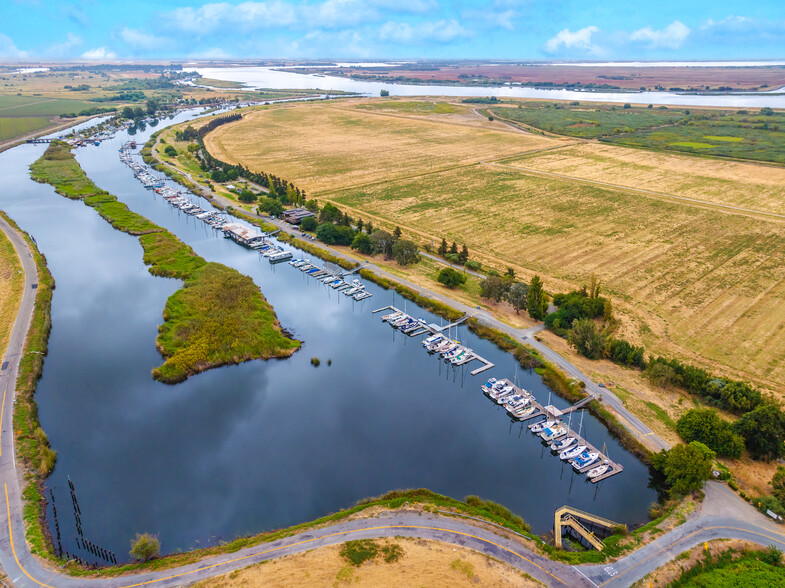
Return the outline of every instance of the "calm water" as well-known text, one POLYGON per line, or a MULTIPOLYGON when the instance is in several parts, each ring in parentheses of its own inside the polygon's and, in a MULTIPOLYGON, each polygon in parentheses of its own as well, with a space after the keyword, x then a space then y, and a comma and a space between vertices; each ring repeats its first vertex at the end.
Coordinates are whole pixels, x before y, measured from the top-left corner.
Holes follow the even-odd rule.
POLYGON ((732 108, 748 107, 752 108, 769 107, 785 108, 785 95, 774 95, 767 93, 752 95, 689 95, 664 92, 594 92, 557 89, 541 89, 525 87, 483 87, 436 85, 413 85, 355 80, 347 78, 277 71, 268 67, 249 67, 203 68, 194 68, 202 77, 224 80, 243 82, 252 88, 320 89, 328 91, 344 91, 379 96, 381 89, 386 89, 394 96, 490 96, 597 102, 636 103, 662 105, 717 106, 732 108))
MULTIPOLYGON (((282 324, 304 342, 303 349, 288 360, 250 363, 208 371, 174 387, 154 382, 149 371, 162 362, 153 344, 165 301, 181 283, 148 274, 137 239, 115 230, 86 205, 57 196, 49 186, 29 181, 27 166, 39 156, 44 146, 25 145, 0 154, 5 189, 0 194, 0 206, 36 238, 56 279, 50 349, 38 390, 41 422, 58 454, 57 466, 48 483, 55 493, 64 550, 79 554, 66 475, 75 483, 85 537, 124 558, 135 532, 158 533, 166 553, 305 521, 394 488, 425 487, 457 498, 473 493, 501 502, 526 519, 539 534, 551 528, 554 509, 566 503, 630 524, 642 523, 656 494, 647 488, 648 469, 614 442, 596 420, 586 415, 583 431, 599 448, 606 442, 611 456, 625 466, 624 473, 595 486, 576 476, 479 392, 484 376, 513 377, 516 372, 513 358, 462 329, 457 335, 497 366, 477 378, 427 355, 419 343, 389 329, 371 310, 402 299, 371 285, 372 299, 357 303, 315 282, 287 264, 273 266, 191 217, 176 211, 134 179, 129 168, 119 162, 117 150, 127 136, 122 132, 114 141, 78 150, 78 160, 97 184, 115 194, 131 208, 172 231, 208 260, 226 263, 253 277, 274 307, 282 324), (309 365, 313 355, 323 360, 319 369, 309 365)), ((548 391, 535 373, 519 372, 519 383, 547 401, 548 391)), ((439 319, 408 304, 407 309, 438 323, 439 319)), ((144 141, 150 130, 135 136, 144 141)))

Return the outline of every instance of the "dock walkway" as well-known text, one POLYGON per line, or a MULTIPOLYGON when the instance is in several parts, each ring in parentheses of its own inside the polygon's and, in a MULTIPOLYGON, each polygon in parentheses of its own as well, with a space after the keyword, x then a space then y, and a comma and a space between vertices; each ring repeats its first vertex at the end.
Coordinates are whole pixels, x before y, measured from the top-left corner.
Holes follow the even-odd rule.
MULTIPOLYGON (((420 326, 406 335, 412 337, 424 335, 427 333, 430 335, 442 334, 442 332, 448 329, 460 325, 469 317, 465 316, 457 321, 445 326, 438 326, 434 324, 427 324, 423 321, 420 326)), ((484 365, 471 371, 470 374, 474 376, 487 370, 493 368, 495 364, 473 352, 471 357, 454 365, 466 365, 476 360, 484 365)), ((389 305, 372 311, 373 314, 388 310, 394 313, 399 313, 406 314, 405 312, 391 305, 389 305)))
MULTIPOLYGON (((587 447, 586 451, 600 454, 600 459, 574 471, 582 474, 606 462, 609 467, 605 473, 591 479, 591 483, 596 483, 622 472, 623 466, 610 460, 604 453, 596 448, 588 441, 568 426, 565 433, 550 440, 552 442, 570 436, 575 437, 577 441, 571 447, 582 445, 587 447)), ((564 409, 558 409, 552 405, 544 406, 539 403, 534 396, 530 394, 531 404, 535 409, 532 413, 521 418, 513 417, 520 421, 530 421, 538 417, 544 417, 544 419, 528 424, 526 428, 530 429, 543 420, 555 420, 564 423, 562 419, 563 415, 571 413, 579 409, 595 398, 590 395, 573 405, 564 409)), ((528 395, 524 391, 509 380, 500 380, 513 387, 516 395, 528 395)))

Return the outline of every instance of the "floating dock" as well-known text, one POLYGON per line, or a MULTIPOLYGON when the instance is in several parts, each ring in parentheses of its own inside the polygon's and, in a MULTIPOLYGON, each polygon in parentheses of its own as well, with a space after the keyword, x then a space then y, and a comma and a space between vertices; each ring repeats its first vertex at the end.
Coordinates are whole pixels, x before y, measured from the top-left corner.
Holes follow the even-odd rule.
MULTIPOLYGON (((423 320, 418 327, 411 332, 405 334, 410 337, 425 335, 427 333, 431 335, 440 334, 448 329, 459 325, 469 318, 465 316, 457 321, 445 326, 440 326, 433 324, 426 324, 423 320)), ((484 364, 480 367, 470 372, 471 375, 476 375, 494 367, 495 364, 473 352, 472 356, 465 360, 459 362, 454 365, 466 365, 476 360, 484 364)), ((391 305, 389 305, 372 311, 372 315, 389 309, 392 312, 406 314, 405 312, 391 305)))
MULTIPOLYGON (((544 420, 555 420, 565 424, 562 417, 578 410, 595 398, 591 395, 577 403, 564 409, 559 409, 551 405, 543 406, 529 393, 524 391, 508 379, 498 380, 513 388, 514 395, 529 396, 531 404, 535 409, 532 413, 521 418, 510 415, 510 417, 523 422, 532 420, 538 417, 544 417, 544 420)), ((569 436, 575 437, 577 441, 569 447, 576 447, 583 444, 587 447, 586 451, 600 454, 600 459, 578 469, 572 468, 578 473, 584 473, 605 463, 609 466, 606 472, 595 478, 590 479, 591 483, 596 483, 622 472, 623 466, 612 461, 601 451, 597 449, 589 442, 568 426, 566 432, 548 441, 549 446, 553 441, 569 436)), ((542 420, 526 425, 530 430, 542 420)))

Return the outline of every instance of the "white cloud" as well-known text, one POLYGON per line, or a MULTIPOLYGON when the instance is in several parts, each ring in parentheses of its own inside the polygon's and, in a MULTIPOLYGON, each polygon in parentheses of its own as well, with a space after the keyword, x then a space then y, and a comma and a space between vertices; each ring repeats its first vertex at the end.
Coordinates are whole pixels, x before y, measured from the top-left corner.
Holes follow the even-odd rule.
POLYGON ((23 59, 28 56, 27 52, 18 49, 11 38, 4 34, 0 33, 0 58, 12 60, 23 59))
POLYGON ((105 47, 98 47, 86 51, 82 54, 82 58, 90 60, 107 60, 114 59, 117 55, 105 47))
POLYGON ((691 30, 681 22, 677 20, 661 30, 655 30, 651 27, 642 28, 631 33, 630 40, 634 42, 639 42, 646 43, 648 48, 658 48, 679 49, 690 34, 691 30))
POLYGON ((73 49, 77 48, 83 44, 82 38, 70 32, 68 32, 65 42, 53 44, 46 52, 46 54, 58 57, 66 57, 71 55, 73 49))
POLYGON ((558 53, 567 50, 577 50, 588 53, 595 54, 600 52, 600 48, 592 42, 592 36, 601 31, 598 27, 591 25, 573 32, 566 28, 562 30, 545 43, 544 50, 549 53, 558 53))
POLYGON ((468 37, 472 34, 462 26, 457 20, 452 19, 433 22, 426 22, 413 25, 407 23, 389 21, 382 26, 379 33, 379 38, 384 41, 407 44, 412 43, 423 43, 431 41, 446 43, 462 37, 468 37))
MULTIPOLYGON (((265 2, 248 1, 235 5, 224 2, 205 4, 197 8, 185 7, 176 9, 163 16, 168 19, 179 29, 198 34, 209 33, 222 28, 237 28, 244 31, 274 28, 331 28, 371 22, 381 18, 373 3, 362 0, 327 0, 314 4, 295 4, 278 0, 265 2)), ((401 0, 403 11, 416 11, 421 8, 425 9, 428 3, 421 0, 401 0)))
POLYGON ((168 39, 142 31, 125 27, 119 31, 119 37, 133 48, 150 49, 162 48, 168 45, 168 39))

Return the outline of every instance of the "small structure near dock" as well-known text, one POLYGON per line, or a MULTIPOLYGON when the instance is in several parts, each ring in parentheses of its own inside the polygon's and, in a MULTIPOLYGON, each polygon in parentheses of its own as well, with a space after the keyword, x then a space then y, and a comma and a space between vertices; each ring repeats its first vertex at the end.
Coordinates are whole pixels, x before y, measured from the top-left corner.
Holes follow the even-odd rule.
POLYGON ((554 546, 558 549, 562 549, 562 537, 565 530, 571 532, 579 542, 588 544, 599 551, 603 550, 605 546, 602 539, 611 535, 621 528, 626 530, 626 526, 569 506, 563 506, 555 511, 554 532, 554 546))

